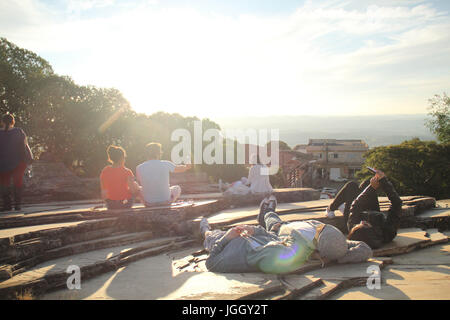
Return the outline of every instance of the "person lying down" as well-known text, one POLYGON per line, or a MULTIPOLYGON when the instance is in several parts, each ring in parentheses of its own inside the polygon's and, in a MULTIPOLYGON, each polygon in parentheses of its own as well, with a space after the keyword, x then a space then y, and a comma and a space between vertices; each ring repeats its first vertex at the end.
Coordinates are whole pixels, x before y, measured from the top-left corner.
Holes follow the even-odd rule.
POLYGON ((210 253, 205 263, 208 271, 226 273, 259 272, 277 274, 289 273, 297 270, 310 259, 318 258, 324 263, 332 261, 343 263, 364 261, 371 257, 373 251, 364 243, 354 241, 350 244, 342 233, 344 244, 340 243, 342 239, 334 233, 333 229, 322 227, 320 231, 328 235, 317 242, 313 241, 297 230, 295 224, 283 223, 275 218, 276 199, 271 197, 271 202, 266 197, 261 204, 259 218, 262 214, 266 218, 264 226, 238 225, 226 231, 210 229, 207 219, 203 218, 200 223, 200 231, 204 239, 204 247, 210 253), (331 241, 328 249, 323 239, 331 241), (338 242, 337 246, 332 242, 338 242), (333 236, 328 237, 329 233, 333 236))

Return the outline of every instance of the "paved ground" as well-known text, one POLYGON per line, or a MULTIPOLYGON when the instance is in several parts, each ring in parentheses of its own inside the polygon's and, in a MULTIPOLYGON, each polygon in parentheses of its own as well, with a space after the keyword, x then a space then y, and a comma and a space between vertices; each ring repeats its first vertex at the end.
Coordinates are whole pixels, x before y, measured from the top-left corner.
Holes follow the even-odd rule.
MULTIPOLYGON (((82 289, 70 291, 66 289, 45 294, 41 299, 218 299, 233 299, 258 290, 264 285, 277 282, 276 276, 258 273, 244 274, 217 274, 205 271, 202 267, 198 270, 189 270, 185 272, 178 272, 173 263, 179 259, 187 256, 199 247, 187 249, 176 253, 161 255, 141 260, 112 272, 107 273, 86 281, 82 281, 82 289)), ((353 288, 332 296, 331 299, 347 300, 376 299, 450 299, 450 244, 447 243, 415 251, 408 254, 393 257, 393 264, 382 269, 382 281, 380 289, 369 290, 365 287, 353 288)), ((308 272, 301 276, 297 276, 287 281, 301 281, 305 278, 320 278, 333 280, 340 277, 357 276, 364 276, 370 263, 353 265, 344 265, 308 272)), ((75 261, 70 259, 66 259, 59 261, 65 265, 75 261)), ((109 254, 107 250, 102 250, 99 254, 105 256, 109 254)), ((52 265, 40 266, 42 271, 52 265)))
POLYGON ((353 288, 336 295, 333 299, 345 300, 390 299, 396 300, 441 299, 446 300, 450 299, 450 244, 438 245, 425 249, 409 253, 401 256, 393 257, 394 264, 385 268, 382 272, 382 279, 381 288, 370 290, 366 287, 353 288))
MULTIPOLYGON (((198 246, 176 252, 168 253, 136 261, 113 272, 101 274, 91 279, 82 280, 82 290, 60 290, 47 293, 39 299, 234 299, 246 294, 255 292, 269 286, 280 283, 276 276, 258 273, 246 274, 216 274, 205 271, 204 262, 181 270, 177 268, 195 251, 202 247, 198 246)), ((382 282, 381 289, 370 290, 364 287, 350 289, 332 296, 331 299, 450 299, 450 242, 393 257, 393 263, 382 270, 382 282)), ((92 251, 45 262, 7 281, 25 281, 53 273, 64 271, 69 265, 76 264, 81 266, 91 264, 108 258, 134 246, 126 245, 105 249, 92 251)), ((209 221, 218 223, 244 216, 251 216, 257 214, 257 207, 244 208, 225 210, 214 215, 209 221)), ((0 237, 19 234, 37 230, 76 224, 81 222, 72 222, 50 225, 46 225, 0 230, 0 237)), ((367 265, 351 265, 337 267, 333 272, 341 276, 346 273, 365 276, 367 265)), ((284 204, 279 205, 279 211, 326 205, 329 200, 284 204)), ((448 207, 450 200, 437 202, 441 209, 431 209, 419 216, 427 217, 446 216, 450 215, 448 207)), ((316 211, 287 215, 282 218, 302 219, 311 215, 323 216, 323 209, 316 211)), ((332 281, 333 275, 326 274, 330 269, 305 274, 311 277, 319 277, 332 281)), ((424 236, 422 231, 419 239, 415 237, 398 236, 393 245, 404 241, 420 241, 424 236)), ((81 207, 92 207, 92 204, 76 204, 81 207)), ((152 242, 152 240, 139 243, 144 244, 152 242)), ((301 282, 303 279, 295 278, 301 282)))

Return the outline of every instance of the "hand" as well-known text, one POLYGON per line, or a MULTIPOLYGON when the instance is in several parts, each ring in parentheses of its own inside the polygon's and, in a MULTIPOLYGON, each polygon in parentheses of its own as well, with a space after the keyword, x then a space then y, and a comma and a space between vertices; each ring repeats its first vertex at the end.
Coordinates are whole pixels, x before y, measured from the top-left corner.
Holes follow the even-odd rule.
POLYGON ((241 234, 243 232, 247 232, 247 235, 252 236, 255 232, 255 228, 252 226, 247 225, 243 225, 242 228, 241 234))
POLYGON ((383 179, 381 178, 385 177, 384 171, 383 173, 381 170, 376 170, 376 175, 374 175, 378 177, 378 180, 383 179))
POLYGON ((368 221, 363 220, 360 224, 363 226, 367 227, 371 227, 371 225, 368 221))
POLYGON ((242 226, 237 226, 228 230, 225 236, 227 239, 231 240, 240 236, 244 229, 243 230, 242 226))
POLYGON ((380 185, 379 178, 376 174, 375 176, 370 179, 370 185, 376 190, 378 189, 380 185))
POLYGON ((276 223, 271 227, 273 228, 269 231, 278 232, 279 228, 280 230, 281 224, 282 223, 276 223))

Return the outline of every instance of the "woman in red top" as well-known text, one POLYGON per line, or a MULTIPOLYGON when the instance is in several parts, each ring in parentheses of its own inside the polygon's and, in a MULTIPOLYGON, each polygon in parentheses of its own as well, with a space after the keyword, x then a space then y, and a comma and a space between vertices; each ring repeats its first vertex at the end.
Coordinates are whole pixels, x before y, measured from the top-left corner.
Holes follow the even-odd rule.
POLYGON ((107 209, 112 209, 131 208, 133 204, 133 195, 139 193, 140 186, 135 182, 133 172, 129 169, 125 167, 125 160, 126 154, 123 148, 110 145, 107 150, 108 160, 111 164, 105 167, 102 171, 100 177, 102 196, 106 203, 107 209))

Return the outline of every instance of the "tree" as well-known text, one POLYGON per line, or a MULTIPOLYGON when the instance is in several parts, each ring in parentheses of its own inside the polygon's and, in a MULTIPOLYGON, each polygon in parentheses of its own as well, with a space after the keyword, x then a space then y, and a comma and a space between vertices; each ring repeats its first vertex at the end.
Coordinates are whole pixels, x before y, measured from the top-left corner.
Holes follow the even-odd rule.
POLYGON ((440 142, 446 143, 450 142, 450 98, 444 92, 443 95, 444 96, 436 95, 431 99, 429 99, 430 104, 429 111, 430 109, 429 115, 433 117, 425 123, 431 131, 435 134, 440 142))
MULTIPOLYGON (((423 195, 435 197, 441 199, 450 197, 450 143, 437 143, 433 141, 421 141, 416 138, 396 145, 377 147, 370 150, 365 154, 365 165, 362 167, 370 166, 384 171, 401 195, 423 195)), ((366 168, 357 173, 357 178, 364 179, 373 175, 366 168)))
MULTIPOLYGON (((200 119, 196 117, 184 117, 178 114, 158 112, 151 115, 139 114, 132 110, 130 104, 117 89, 78 85, 69 77, 55 74, 50 64, 33 52, 18 47, 4 38, 0 38, 0 110, 2 114, 9 112, 15 116, 17 125, 27 133, 30 145, 37 157, 44 152, 49 152, 58 160, 62 161, 80 175, 92 177, 98 176, 102 168, 107 162, 106 148, 112 143, 124 147, 127 153, 127 166, 133 169, 140 163, 146 160, 144 149, 148 142, 160 142, 163 146, 163 159, 170 159, 172 147, 178 142, 171 141, 171 133, 177 129, 187 129, 194 139, 194 121, 202 121, 203 132, 211 128, 220 130, 219 125, 209 119, 200 119)), ((202 164, 195 169, 205 171, 214 179, 222 178, 234 180, 247 175, 247 168, 241 165, 202 164)))

